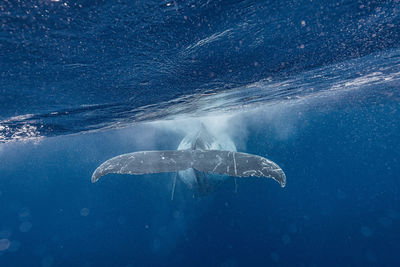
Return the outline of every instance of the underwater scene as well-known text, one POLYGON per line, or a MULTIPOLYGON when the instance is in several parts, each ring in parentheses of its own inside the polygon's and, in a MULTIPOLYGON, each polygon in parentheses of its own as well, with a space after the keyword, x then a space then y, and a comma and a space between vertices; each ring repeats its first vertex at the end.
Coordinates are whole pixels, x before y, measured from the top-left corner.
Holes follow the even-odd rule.
POLYGON ((160 1, 146 0, 0 0, 0 266, 119 266, 123 267, 148 266, 400 266, 400 0, 267 0, 263 1, 215 0, 160 1))

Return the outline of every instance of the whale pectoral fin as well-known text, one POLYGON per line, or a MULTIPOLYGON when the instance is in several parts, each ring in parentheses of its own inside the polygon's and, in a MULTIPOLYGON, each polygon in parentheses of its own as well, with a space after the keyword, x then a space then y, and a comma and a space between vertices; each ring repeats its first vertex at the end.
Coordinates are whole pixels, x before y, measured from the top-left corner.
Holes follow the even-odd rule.
POLYGON ((144 151, 125 154, 109 159, 98 167, 92 175, 92 183, 96 182, 101 177, 110 173, 129 174, 135 175, 156 173, 184 171, 191 168, 201 172, 219 174, 237 177, 263 177, 272 178, 278 182, 283 188, 286 183, 286 177, 282 169, 275 163, 265 158, 255 155, 245 153, 228 151, 214 150, 179 150, 177 151, 144 151))

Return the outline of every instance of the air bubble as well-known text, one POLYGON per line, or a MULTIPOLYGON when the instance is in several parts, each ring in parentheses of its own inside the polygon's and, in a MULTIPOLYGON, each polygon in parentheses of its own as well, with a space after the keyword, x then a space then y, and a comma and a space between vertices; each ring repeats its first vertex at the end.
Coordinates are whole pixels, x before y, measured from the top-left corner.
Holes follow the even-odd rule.
POLYGON ((90 211, 88 208, 82 208, 80 212, 81 216, 84 216, 85 217, 89 215, 90 211))

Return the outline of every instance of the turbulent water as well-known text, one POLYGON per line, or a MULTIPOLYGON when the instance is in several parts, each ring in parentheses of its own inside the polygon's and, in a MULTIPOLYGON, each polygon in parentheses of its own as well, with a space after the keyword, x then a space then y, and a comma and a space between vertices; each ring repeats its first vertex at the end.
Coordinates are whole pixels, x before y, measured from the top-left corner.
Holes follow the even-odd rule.
POLYGON ((399 18, 400 4, 396 1, 350 1, 315 3, 311 1, 290 1, 283 3, 276 1, 142 1, 130 1, 115 3, 107 1, 34 1, 6 1, 1 4, 1 55, 0 141, 4 142, 35 137, 77 133, 131 124, 140 121, 151 121, 175 116, 196 115, 203 113, 228 111, 253 105, 267 105, 330 94, 373 87, 372 95, 399 94, 393 88, 399 80, 399 18))
POLYGON ((314 266, 395 266, 400 264, 398 255, 400 228, 400 89, 400 1, 212 1, 208 0, 184 1, 6 0, 0 2, 0 266, 314 266), (283 189, 269 180, 238 180, 238 194, 234 193, 233 181, 225 183, 219 191, 202 198, 192 198, 193 193, 183 184, 177 184, 174 201, 170 201, 173 175, 118 176, 113 174, 93 186, 90 182, 91 174, 101 162, 116 155, 141 150, 176 149, 184 136, 198 127, 202 122, 216 137, 233 139, 238 150, 270 158, 285 170, 288 185, 283 189))

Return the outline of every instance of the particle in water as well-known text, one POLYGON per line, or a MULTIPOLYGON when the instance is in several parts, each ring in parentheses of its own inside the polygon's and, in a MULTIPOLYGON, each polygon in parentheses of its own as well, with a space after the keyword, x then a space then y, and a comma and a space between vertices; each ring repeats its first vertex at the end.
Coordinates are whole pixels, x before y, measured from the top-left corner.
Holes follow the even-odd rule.
POLYGON ((30 216, 30 212, 29 208, 25 207, 24 208, 23 207, 19 213, 19 218, 21 219, 28 218, 30 216))
POLYGON ((84 216, 85 217, 89 215, 90 211, 88 208, 82 208, 80 212, 81 216, 84 216))
POLYGON ((366 226, 362 226, 364 227, 361 227, 361 232, 363 236, 368 237, 372 236, 373 232, 372 229, 366 226))
POLYGON ((30 231, 32 227, 32 223, 27 221, 23 222, 20 225, 19 230, 24 233, 28 232, 30 231))

